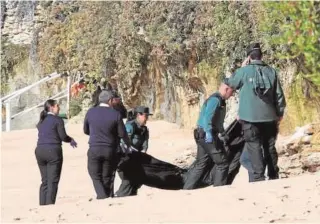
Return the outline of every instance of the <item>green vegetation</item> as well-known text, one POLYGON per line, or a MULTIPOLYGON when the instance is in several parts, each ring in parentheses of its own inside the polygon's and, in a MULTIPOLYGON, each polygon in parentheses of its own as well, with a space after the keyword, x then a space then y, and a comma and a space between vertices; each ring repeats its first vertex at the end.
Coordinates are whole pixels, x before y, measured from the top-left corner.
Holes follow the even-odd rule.
POLYGON ((315 84, 320 85, 320 11, 320 2, 308 1, 301 1, 299 2, 273 3, 268 3, 270 12, 270 18, 269 22, 280 25, 280 29, 277 36, 271 38, 273 44, 282 45, 286 46, 287 50, 286 52, 280 52, 277 56, 290 59, 297 63, 299 67, 299 72, 302 76, 315 84))
POLYGON ((16 68, 27 59, 28 59, 29 53, 28 46, 24 46, 12 44, 7 41, 6 38, 1 37, 1 96, 3 96, 7 93, 9 89, 8 82, 10 77, 13 78, 16 74, 16 68))
MULTIPOLYGON (((202 80, 208 91, 212 91, 227 70, 234 70, 245 57, 245 49, 248 44, 257 41, 261 43, 264 51, 264 60, 275 67, 284 74, 291 68, 297 67, 291 86, 286 89, 288 101, 288 129, 295 125, 302 124, 311 120, 319 119, 319 113, 314 112, 319 109, 320 63, 320 39, 319 2, 311 1, 289 2, 130 2, 100 2, 49 3, 44 5, 48 18, 43 34, 39 40, 38 51, 39 60, 45 73, 50 73, 54 71, 84 71, 92 77, 99 78, 103 77, 117 84, 127 104, 145 101, 144 96, 139 96, 139 92, 146 90, 156 93, 157 97, 162 94, 165 83, 171 80, 177 85, 184 87, 189 78, 196 76, 202 80)), ((158 98, 157 105, 161 104, 158 98)))
POLYGON ((297 125, 302 125, 305 123, 319 120, 320 100, 320 20, 320 2, 310 1, 302 1, 298 2, 268 2, 264 3, 266 11, 263 16, 263 21, 261 24, 264 30, 267 34, 266 39, 275 51, 275 59, 279 59, 278 62, 286 60, 296 65, 297 69, 293 81, 287 90, 288 106, 287 118, 284 123, 285 129, 292 130, 297 125))
POLYGON ((80 98, 74 98, 76 99, 71 99, 69 107, 69 114, 70 112, 69 116, 72 117, 76 116, 77 115, 81 112, 82 109, 81 104, 82 102, 80 98))

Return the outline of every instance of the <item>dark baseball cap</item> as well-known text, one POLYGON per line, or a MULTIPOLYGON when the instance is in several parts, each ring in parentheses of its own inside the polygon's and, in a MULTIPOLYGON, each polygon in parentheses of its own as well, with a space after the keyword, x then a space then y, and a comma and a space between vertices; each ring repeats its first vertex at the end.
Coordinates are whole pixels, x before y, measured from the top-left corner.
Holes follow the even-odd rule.
POLYGON ((135 112, 137 113, 141 113, 149 115, 154 115, 152 114, 151 114, 148 107, 143 106, 139 106, 135 108, 135 112))
POLYGON ((248 46, 246 51, 247 55, 248 57, 252 51, 256 50, 260 50, 261 52, 261 48, 260 43, 254 43, 252 44, 251 44, 248 46))

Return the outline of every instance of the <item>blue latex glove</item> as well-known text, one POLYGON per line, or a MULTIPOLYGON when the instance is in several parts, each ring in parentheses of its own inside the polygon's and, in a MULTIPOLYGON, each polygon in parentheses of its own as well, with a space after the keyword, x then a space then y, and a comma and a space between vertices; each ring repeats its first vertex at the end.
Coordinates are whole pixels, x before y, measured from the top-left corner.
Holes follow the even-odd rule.
POLYGON ((206 143, 213 143, 213 137, 211 131, 207 131, 206 133, 205 140, 206 143))
POLYGON ((73 148, 77 148, 77 143, 73 138, 70 143, 70 144, 73 148))

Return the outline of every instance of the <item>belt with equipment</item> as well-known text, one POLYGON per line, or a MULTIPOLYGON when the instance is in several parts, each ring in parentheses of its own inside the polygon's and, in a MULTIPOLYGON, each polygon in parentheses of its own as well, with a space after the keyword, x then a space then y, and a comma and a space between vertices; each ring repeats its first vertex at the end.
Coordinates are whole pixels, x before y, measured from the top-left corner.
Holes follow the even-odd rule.
MULTIPOLYGON (((194 129, 194 136, 195 140, 204 139, 205 139, 206 134, 203 128, 199 127, 198 127, 194 129)), ((212 136, 214 137, 218 137, 218 135, 219 133, 215 131, 212 131, 212 136)))

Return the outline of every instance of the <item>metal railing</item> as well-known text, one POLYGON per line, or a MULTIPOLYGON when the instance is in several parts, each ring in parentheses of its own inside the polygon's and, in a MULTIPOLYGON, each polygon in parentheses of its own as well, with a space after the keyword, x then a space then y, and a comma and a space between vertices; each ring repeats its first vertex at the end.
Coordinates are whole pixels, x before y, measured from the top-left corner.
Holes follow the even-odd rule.
MULTIPOLYGON (((6 132, 9 132, 11 129, 11 120, 18 116, 20 116, 31 111, 36 108, 37 108, 41 106, 46 102, 44 101, 32 107, 26 109, 16 114, 12 115, 11 114, 11 100, 15 98, 36 86, 37 86, 43 83, 60 77, 67 76, 64 74, 59 74, 55 72, 36 82, 19 90, 13 92, 13 93, 9 94, 6 96, 1 98, 0 105, 2 111, 2 105, 5 104, 6 115, 6 132)), ((72 86, 80 82, 79 81, 79 80, 75 82, 71 85, 71 79, 70 75, 67 75, 68 80, 66 89, 51 97, 49 98, 57 100, 62 98, 67 97, 67 114, 69 114, 70 96, 70 90, 72 86)), ((2 133, 2 115, 0 118, 0 129, 2 133)))

